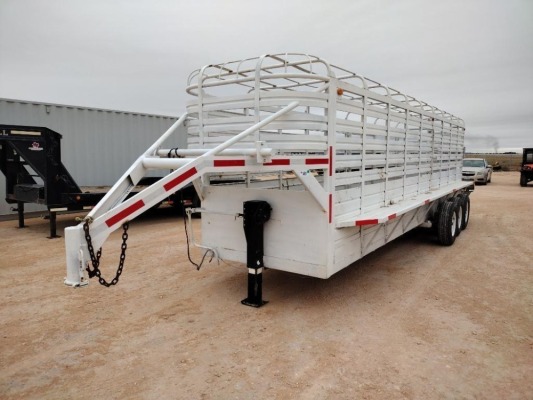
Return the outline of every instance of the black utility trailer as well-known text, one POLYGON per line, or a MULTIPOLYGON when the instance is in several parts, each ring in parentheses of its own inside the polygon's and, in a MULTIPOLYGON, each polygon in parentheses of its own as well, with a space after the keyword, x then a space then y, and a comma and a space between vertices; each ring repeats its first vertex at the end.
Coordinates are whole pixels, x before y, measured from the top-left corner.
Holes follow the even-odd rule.
POLYGON ((56 213, 66 211, 77 211, 95 205, 106 193, 83 193, 61 161, 61 142, 62 135, 48 128, 42 127, 11 125, 0 125, 0 168, 6 179, 6 203, 17 204, 19 227, 24 227, 24 203, 32 203, 44 205, 48 208, 50 223, 50 237, 56 237, 56 213))
MULTIPOLYGON (((101 200, 107 191, 103 190, 99 192, 83 191, 77 184, 61 161, 61 134, 46 127, 11 125, 0 125, 0 168, 6 179, 6 202, 17 205, 19 228, 24 227, 24 203, 31 203, 45 205, 48 209, 50 225, 50 238, 58 237, 56 233, 56 212, 80 211, 91 208, 101 200)), ((187 204, 194 202, 196 194, 192 186, 178 195, 186 200, 177 201, 173 197, 169 202, 179 206, 183 201, 187 204)), ((139 185, 149 185, 160 178, 155 177, 142 181, 139 185)), ((130 196, 136 194, 139 190, 130 192, 130 196)))

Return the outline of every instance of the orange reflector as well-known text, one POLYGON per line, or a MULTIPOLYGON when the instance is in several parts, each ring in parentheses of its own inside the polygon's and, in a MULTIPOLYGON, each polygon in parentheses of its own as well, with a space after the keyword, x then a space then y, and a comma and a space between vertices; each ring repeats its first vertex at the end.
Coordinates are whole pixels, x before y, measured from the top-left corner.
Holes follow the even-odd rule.
POLYGON ((342 94, 343 96, 344 90, 342 88, 338 88, 337 91, 337 95, 341 96, 342 94))

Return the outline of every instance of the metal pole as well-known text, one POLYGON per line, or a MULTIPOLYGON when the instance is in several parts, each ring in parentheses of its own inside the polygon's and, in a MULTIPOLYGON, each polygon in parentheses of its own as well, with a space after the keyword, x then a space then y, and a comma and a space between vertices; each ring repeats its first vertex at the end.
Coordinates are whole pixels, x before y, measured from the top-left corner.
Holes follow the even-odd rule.
POLYGON ((23 228, 25 227, 24 222, 24 203, 19 201, 18 203, 17 201, 17 210, 18 214, 19 228, 23 228))
POLYGON ((50 230, 50 234, 49 239, 58 238, 61 237, 57 235, 56 212, 52 211, 49 211, 50 230))

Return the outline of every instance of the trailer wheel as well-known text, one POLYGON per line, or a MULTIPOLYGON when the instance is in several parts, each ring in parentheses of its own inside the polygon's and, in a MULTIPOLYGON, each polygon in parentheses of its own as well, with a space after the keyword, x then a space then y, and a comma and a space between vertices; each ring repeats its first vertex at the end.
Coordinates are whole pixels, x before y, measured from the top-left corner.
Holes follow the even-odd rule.
POLYGON ((464 200, 459 195, 448 201, 450 201, 455 204, 457 216, 456 217, 456 233, 455 235, 456 237, 460 235, 462 229, 464 213, 464 200))
POLYGON ((442 206, 439 217, 438 228, 438 239, 441 244, 445 246, 451 246, 455 241, 457 233, 457 216, 458 214, 457 209, 457 205, 455 201, 445 201, 442 206))
POLYGON ((525 187, 527 186, 527 182, 528 182, 526 174, 522 172, 520 178, 520 185, 521 187, 525 187))
POLYGON ((462 221, 461 230, 465 230, 468 225, 470 212, 470 202, 469 195, 465 193, 458 195, 458 197, 461 197, 463 202, 462 209, 463 213, 462 214, 462 221))

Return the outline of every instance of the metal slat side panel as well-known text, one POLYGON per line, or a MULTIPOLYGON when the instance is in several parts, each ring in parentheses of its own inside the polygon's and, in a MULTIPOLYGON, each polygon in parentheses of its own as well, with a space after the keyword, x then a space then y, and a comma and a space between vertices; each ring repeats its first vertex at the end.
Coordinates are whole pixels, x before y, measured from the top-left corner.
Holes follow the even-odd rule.
MULTIPOLYGON (((9 124, 47 127, 62 134, 61 151, 63 163, 80 186, 112 185, 134 161, 148 147, 178 119, 174 117, 143 114, 110 110, 7 99, 0 99, 0 123, 9 124)), ((0 215, 11 214, 10 205, 5 202, 5 177, 0 173, 0 215)), ((31 211, 43 210, 43 207, 27 204, 24 210, 31 211)), ((185 147, 186 140, 184 136, 171 145, 185 147)))
MULTIPOLYGON (((297 107, 234 145, 252 150, 256 141, 262 141, 261 146, 271 148, 276 157, 283 157, 291 166, 293 159, 303 154, 328 160, 327 168, 309 168, 317 174, 318 189, 310 190, 311 185, 304 183, 305 189, 321 205, 320 212, 300 216, 304 220, 313 221, 327 216, 328 226, 328 276, 424 221, 433 195, 446 196, 454 190, 463 189, 460 174, 464 137, 464 122, 455 116, 408 95, 308 54, 286 53, 208 65, 190 74, 187 91, 198 99, 188 103, 190 148, 211 149, 237 136, 253 124, 281 110, 291 102, 297 102, 297 107), (327 198, 327 207, 322 205, 322 198, 327 198), (345 239, 344 233, 344 229, 350 230, 345 239)), ((251 187, 263 171, 260 166, 247 171, 246 181, 251 187)), ((226 243, 218 245, 214 238, 209 245, 229 249, 242 243, 226 243)), ((235 171, 220 171, 216 177, 231 176, 235 171)), ((327 245, 310 239, 309 248, 327 245)), ((278 191, 285 193, 280 173, 278 191)), ((302 171, 296 176, 303 182, 302 175, 311 171, 302 171)), ((303 266, 299 273, 308 273, 303 266)), ((225 230, 222 223, 217 229, 225 230)))
POLYGON ((408 95, 307 54, 289 53, 264 56, 206 66, 190 76, 187 92, 196 96, 198 101, 189 103, 189 144, 195 148, 212 148, 235 136, 255 122, 285 107, 288 101, 298 101, 298 107, 237 144, 252 148, 255 141, 259 138, 284 157, 308 154, 327 156, 331 163, 323 187, 330 195, 332 219, 344 221, 348 217, 354 217, 403 202, 409 202, 417 195, 439 190, 453 182, 459 182, 464 138, 464 124, 461 119, 408 95))

